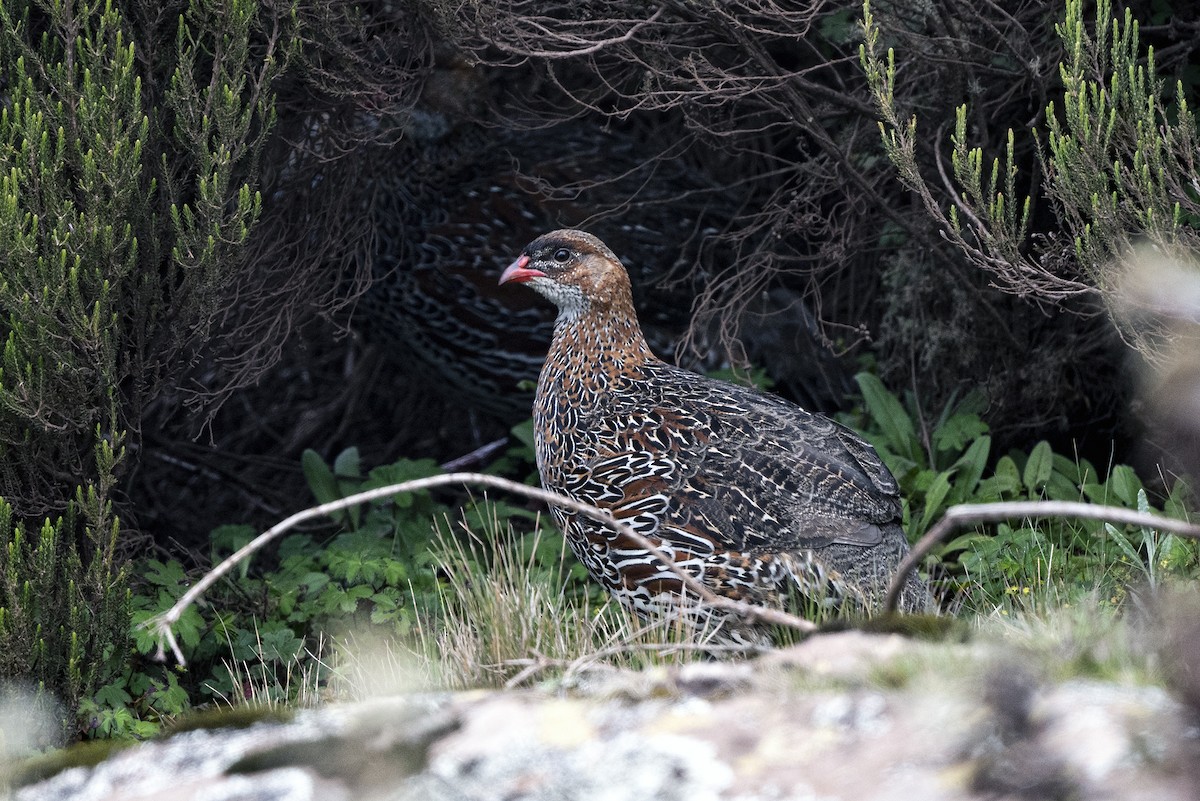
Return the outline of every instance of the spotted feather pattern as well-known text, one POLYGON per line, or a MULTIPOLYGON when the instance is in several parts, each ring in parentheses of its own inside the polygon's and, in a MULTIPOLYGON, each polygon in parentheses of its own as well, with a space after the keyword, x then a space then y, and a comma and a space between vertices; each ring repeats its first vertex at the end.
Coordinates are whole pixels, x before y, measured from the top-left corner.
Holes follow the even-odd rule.
MULTIPOLYGON (((523 281, 559 306, 553 341, 541 373, 534 406, 537 463, 544 487, 608 510, 659 547, 675 564, 721 596, 779 608, 797 595, 815 604, 868 609, 878 604, 898 561, 907 553, 897 484, 873 449, 847 428, 771 395, 690 373, 656 359, 646 345, 633 310, 628 278, 616 257, 599 239, 571 230, 549 233, 530 244, 504 278, 523 281)), ((726 625, 726 638, 741 641, 755 637, 733 621, 714 620, 714 612, 693 601, 681 603, 682 583, 632 538, 557 507, 553 512, 576 556, 619 602, 643 616, 677 615, 696 625, 726 625)), ((929 605, 928 589, 914 577, 905 589, 903 603, 910 609, 929 605)))

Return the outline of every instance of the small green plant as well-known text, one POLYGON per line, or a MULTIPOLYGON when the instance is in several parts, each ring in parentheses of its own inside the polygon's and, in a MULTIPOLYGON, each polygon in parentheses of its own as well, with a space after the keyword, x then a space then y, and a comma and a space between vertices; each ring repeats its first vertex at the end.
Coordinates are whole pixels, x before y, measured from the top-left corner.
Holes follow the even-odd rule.
MULTIPOLYGON (((342 516, 341 525, 332 531, 295 534, 282 540, 268 565, 241 564, 239 573, 214 589, 203 612, 191 606, 175 626, 175 634, 189 665, 185 683, 168 668, 144 660, 159 647, 151 632, 135 627, 171 607, 192 581, 177 561, 148 560, 136 566, 141 587, 134 599, 135 649, 144 659, 126 681, 127 689, 140 682, 152 691, 129 695, 134 711, 144 719, 168 718, 182 711, 174 694, 162 694, 182 685, 189 706, 213 702, 274 704, 296 700, 298 693, 311 697, 324 675, 319 654, 327 633, 357 626, 382 627, 393 635, 406 633, 416 624, 420 610, 435 604, 438 579, 428 547, 433 539, 433 520, 450 510, 424 493, 404 495, 342 516)), ((310 452, 302 462, 318 501, 438 472, 433 462, 402 461, 361 474, 356 451, 342 453, 331 468, 310 452)), ((213 561, 217 561, 249 541, 257 532, 247 526, 223 526, 212 532, 213 561)))
POLYGON ((239 255, 262 211, 257 191, 259 158, 275 119, 271 87, 287 56, 286 35, 260 43, 260 9, 245 0, 221 4, 188 0, 160 31, 161 9, 153 4, 100 4, 71 0, 47 4, 17 0, 0 5, 0 80, 6 97, 0 120, 0 341, 0 492, 23 517, 64 509, 74 484, 106 479, 88 461, 99 425, 102 437, 138 430, 143 406, 182 375, 239 290, 239 255))
MULTIPOLYGON (((340 514, 331 526, 287 536, 259 564, 246 563, 207 594, 205 606, 188 608, 173 629, 188 666, 185 672, 150 660, 159 645, 153 634, 139 625, 169 609, 193 581, 178 561, 149 559, 135 564, 133 666, 105 683, 81 707, 83 734, 95 737, 143 736, 193 708, 214 703, 274 707, 316 702, 332 674, 326 656, 346 633, 401 643, 418 641, 426 632, 441 631, 445 610, 459 609, 457 577, 506 558, 490 533, 503 529, 535 564, 569 577, 565 585, 591 592, 581 567, 571 561, 563 568, 561 536, 557 548, 546 543, 557 535, 549 528, 542 539, 526 539, 525 531, 538 530, 536 514, 522 507, 454 494, 443 498, 424 492, 399 495, 340 514), (449 547, 468 539, 472 544, 454 560, 455 574, 450 573, 449 547)), ((441 470, 430 460, 402 460, 364 472, 356 449, 347 449, 328 464, 312 451, 304 454, 301 462, 317 502, 326 502, 369 489, 436 474, 441 470)), ((211 532, 212 562, 216 563, 258 534, 247 526, 229 525, 211 532)), ((518 442, 509 462, 527 468, 518 442)))
MULTIPOLYGON (((845 415, 844 422, 859 425, 898 479, 904 501, 904 522, 911 540, 919 538, 953 504, 1040 500, 1087 501, 1150 512, 1147 493, 1133 469, 1125 465, 1111 466, 1106 479, 1086 460, 1055 454, 1047 441, 1040 442, 1027 453, 1013 452, 994 458, 986 426, 977 415, 978 399, 969 397, 943 411, 930 430, 918 434, 916 401, 906 404, 886 390, 876 377, 865 372, 856 376, 865 402, 859 415, 845 415)), ((1195 541, 1134 527, 1117 527, 1096 521, 1045 519, 1021 524, 1000 523, 993 529, 975 528, 941 545, 926 567, 962 612, 981 613, 1021 606, 1070 602, 1092 593, 1118 606, 1132 585, 1159 583, 1164 575, 1191 576, 1200 571, 1200 548, 1195 541)), ((1169 516, 1186 518, 1187 486, 1179 481, 1162 502, 1162 511, 1169 516)))
MULTIPOLYGON (((437 605, 439 579, 432 549, 437 535, 435 522, 451 516, 453 510, 427 493, 405 493, 383 502, 350 510, 339 519, 344 529, 319 549, 301 535, 286 538, 280 546, 280 571, 272 581, 289 612, 297 602, 329 613, 354 614, 367 607, 371 624, 392 623, 403 633, 417 623, 417 616, 437 605)), ((311 451, 303 455, 304 470, 317 501, 326 502, 358 492, 433 475, 442 471, 432 460, 403 460, 362 473, 356 448, 351 448, 339 455, 330 467, 311 451)), ((532 512, 506 503, 480 504, 471 501, 466 507, 461 525, 467 529, 481 521, 481 515, 494 514, 504 519, 535 518, 532 512)))

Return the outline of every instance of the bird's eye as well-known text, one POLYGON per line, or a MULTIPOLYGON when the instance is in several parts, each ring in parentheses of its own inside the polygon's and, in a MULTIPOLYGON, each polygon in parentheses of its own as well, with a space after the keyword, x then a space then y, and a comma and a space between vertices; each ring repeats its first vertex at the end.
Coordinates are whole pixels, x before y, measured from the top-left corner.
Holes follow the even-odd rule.
POLYGON ((565 264, 570 260, 571 252, 565 248, 560 248, 554 252, 552 257, 555 262, 559 264, 565 264))

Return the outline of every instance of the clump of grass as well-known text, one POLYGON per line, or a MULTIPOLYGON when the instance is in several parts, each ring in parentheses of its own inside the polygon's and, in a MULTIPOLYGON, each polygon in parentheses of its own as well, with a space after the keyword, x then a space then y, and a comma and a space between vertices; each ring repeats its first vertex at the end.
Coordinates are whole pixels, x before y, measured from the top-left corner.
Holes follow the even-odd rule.
POLYGON ((418 629, 414 650, 437 662, 444 687, 497 686, 537 675, 543 671, 569 672, 600 662, 611 666, 638 667, 666 660, 676 662, 693 658, 699 652, 689 647, 689 634, 679 622, 645 625, 622 609, 580 575, 580 569, 559 533, 538 525, 531 534, 521 535, 493 515, 476 520, 479 531, 467 529, 466 537, 439 536, 434 561, 446 578, 435 621, 418 629))
POLYGON ((1049 596, 1054 590, 1054 585, 1047 585, 1051 592, 1039 597, 1036 593, 1023 608, 998 610, 996 614, 977 618, 977 629, 982 640, 999 640, 1004 646, 1022 652, 1024 661, 1044 667, 1050 677, 1058 679, 1085 677, 1132 683, 1148 683, 1154 680, 1157 670, 1157 662, 1149 645, 1149 630, 1146 621, 1111 604, 1097 594, 1062 603, 1049 596))
POLYGON ((318 635, 315 647, 302 647, 286 658, 266 647, 256 624, 254 628, 255 644, 253 657, 246 659, 228 658, 220 661, 228 677, 229 690, 224 692, 212 682, 208 686, 215 699, 231 708, 251 708, 278 711, 292 708, 317 706, 324 698, 323 688, 328 667, 322 655, 329 648, 329 639, 324 635, 318 635))

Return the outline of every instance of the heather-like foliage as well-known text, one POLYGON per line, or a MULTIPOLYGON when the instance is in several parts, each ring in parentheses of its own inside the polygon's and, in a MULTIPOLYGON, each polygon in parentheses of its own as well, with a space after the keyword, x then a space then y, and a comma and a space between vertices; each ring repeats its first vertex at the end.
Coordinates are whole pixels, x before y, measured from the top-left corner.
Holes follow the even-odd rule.
POLYGON ((283 55, 274 37, 260 41, 257 6, 247 0, 226 5, 194 0, 177 16, 163 17, 137 5, 66 2, 47 6, 17 1, 0 6, 0 74, 7 96, 0 122, 0 185, 0 332, 4 339, 0 394, 0 492, 22 516, 63 509, 73 485, 85 479, 107 480, 90 461, 97 425, 107 437, 138 429, 143 407, 183 372, 220 318, 238 279, 239 253, 262 209, 256 187, 258 157, 273 120, 271 85, 283 55))
MULTIPOLYGON (((68 704, 68 716, 61 721, 64 733, 72 733, 74 706, 125 670, 129 654, 129 593, 126 570, 114 560, 120 525, 108 503, 94 484, 78 489, 65 514, 39 526, 27 526, 14 518, 12 506, 0 499, 0 645, 0 679, 18 679, 39 693, 46 692, 68 704)), ((97 447, 97 457, 102 469, 110 469, 115 459, 111 446, 102 440, 97 447)))
MULTIPOLYGON (((1043 132, 1017 133, 1009 127, 1003 156, 985 163, 984 148, 970 144, 985 135, 972 129, 970 105, 959 105, 950 139, 949 169, 958 190, 947 204, 918 155, 918 115, 903 119, 897 99, 897 54, 890 47, 884 59, 878 45, 886 31, 876 21, 869 2, 864 5, 862 60, 881 119, 884 149, 906 185, 920 197, 923 207, 964 255, 1008 292, 1048 299, 1100 294, 1109 304, 1117 302, 1123 268, 1134 244, 1145 241, 1167 255, 1194 252, 1200 245, 1196 130, 1183 80, 1169 88, 1157 71, 1154 47, 1141 47, 1140 26, 1130 9, 1114 19, 1108 0, 1098 3, 1090 27, 1080 0, 1066 0, 1064 19, 1054 27, 1065 55, 1058 69, 1062 97, 1045 105, 1043 132), (1048 200, 1063 234, 1031 242, 1030 223, 1032 208, 1048 200), (1029 134, 1038 142, 1034 176, 1021 175, 1018 139, 1029 134)), ((1157 339, 1127 325, 1127 336, 1152 358, 1157 339)))
POLYGON ((167 10, 157 3, 99 3, 77 0, 48 4, 16 0, 0 4, 0 400, 0 544, 4 549, 0 634, 4 654, 0 678, 20 676, 58 694, 70 709, 123 662, 128 650, 128 615, 120 549, 123 529, 111 510, 115 486, 147 405, 184 375, 238 293, 242 250, 261 211, 257 162, 274 120, 272 83, 283 67, 285 19, 267 27, 256 2, 194 0, 167 10))

